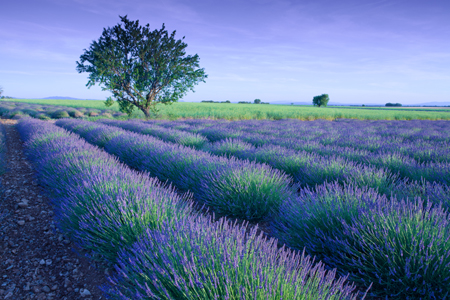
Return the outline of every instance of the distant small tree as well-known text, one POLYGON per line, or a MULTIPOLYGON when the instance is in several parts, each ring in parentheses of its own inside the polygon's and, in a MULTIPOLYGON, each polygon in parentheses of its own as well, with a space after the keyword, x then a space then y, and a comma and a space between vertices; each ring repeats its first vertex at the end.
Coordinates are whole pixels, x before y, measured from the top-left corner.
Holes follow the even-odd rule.
POLYGON ((254 102, 254 104, 260 104, 261 102, 261 100, 259 99, 255 99, 254 102))
POLYGON ((329 95, 327 94, 323 94, 319 96, 315 96, 313 99, 313 105, 318 107, 322 106, 326 107, 329 101, 329 95))
MULTIPOLYGON (((155 114, 159 111, 156 107, 157 103, 170 104, 178 101, 189 89, 193 91, 193 86, 207 77, 203 69, 199 69, 199 58, 197 54, 193 56, 185 56, 185 49, 188 45, 174 38, 176 30, 169 36, 163 23, 162 29, 151 32, 148 23, 145 27, 139 26, 139 21, 131 21, 124 17, 119 16, 124 24, 122 28, 120 23, 112 28, 104 29, 101 37, 92 43, 89 50, 84 49, 76 68, 79 73, 86 72, 90 73, 87 85, 88 89, 96 83, 103 84, 102 90, 110 90, 119 105, 121 111, 130 115, 134 108, 139 108, 145 115, 147 119, 150 115, 150 111, 155 114)), ((104 104, 108 106, 113 104, 114 100, 110 97, 104 104)))
POLYGON ((0 96, 2 96, 3 90, 3 89, 0 85, 0 96))

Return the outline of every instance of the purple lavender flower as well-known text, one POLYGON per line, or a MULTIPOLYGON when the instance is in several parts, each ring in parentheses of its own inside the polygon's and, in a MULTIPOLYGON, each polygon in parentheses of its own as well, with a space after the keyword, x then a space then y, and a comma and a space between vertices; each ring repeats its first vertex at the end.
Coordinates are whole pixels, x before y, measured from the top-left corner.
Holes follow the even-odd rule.
POLYGON ((55 206, 55 217, 58 227, 83 248, 101 256, 109 262, 114 262, 119 248, 132 244, 140 233, 147 228, 157 228, 164 220, 170 223, 173 218, 193 214, 192 201, 187 194, 183 196, 178 195, 173 188, 162 183, 154 178, 149 178, 148 174, 132 171, 112 156, 82 140, 78 136, 46 122, 34 120, 27 120, 19 123, 18 128, 22 138, 25 142, 26 153, 33 162, 42 185, 46 186, 55 206))

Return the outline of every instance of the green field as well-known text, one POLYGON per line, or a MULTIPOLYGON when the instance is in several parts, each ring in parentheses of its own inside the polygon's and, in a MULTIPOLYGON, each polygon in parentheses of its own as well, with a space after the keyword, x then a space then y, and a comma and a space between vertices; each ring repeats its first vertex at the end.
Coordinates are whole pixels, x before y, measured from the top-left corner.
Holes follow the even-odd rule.
MULTIPOLYGON (((202 118, 236 120, 243 119, 267 119, 272 120, 290 118, 304 120, 324 119, 331 120, 342 118, 347 119, 376 120, 407 120, 418 119, 441 120, 450 120, 450 108, 416 107, 418 108, 398 107, 391 108, 377 107, 356 107, 352 106, 332 107, 316 107, 305 105, 281 105, 241 104, 180 102, 169 105, 159 105, 160 111, 157 119, 202 118)), ((26 99, 12 99, 10 100, 1 100, 7 102, 22 102, 46 105, 60 105, 74 107, 83 107, 100 109, 109 109, 119 111, 119 106, 115 104, 111 107, 107 108, 103 101, 89 100, 48 100, 26 99)), ((133 115, 134 118, 144 118, 143 113, 136 111, 133 115)))

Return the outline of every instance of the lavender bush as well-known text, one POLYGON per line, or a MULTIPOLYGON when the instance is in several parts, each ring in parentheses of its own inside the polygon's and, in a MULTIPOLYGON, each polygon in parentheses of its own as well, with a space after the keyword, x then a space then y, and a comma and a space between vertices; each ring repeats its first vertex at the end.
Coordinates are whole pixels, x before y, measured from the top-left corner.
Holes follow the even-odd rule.
POLYGON ((126 131, 106 125, 78 120, 60 120, 56 124, 79 134, 90 142, 104 145, 106 151, 119 157, 123 162, 136 169, 146 171, 164 181, 169 180, 179 189, 194 192, 195 198, 207 204, 218 214, 232 216, 250 220, 262 219, 271 209, 275 209, 284 198, 293 196, 296 192, 290 185, 291 179, 283 173, 268 166, 251 162, 214 156, 191 148, 171 143, 166 143, 156 138, 126 131), (110 139, 111 135, 116 137, 110 139), (113 133, 115 129, 118 133, 113 133))
POLYGON ((301 191, 300 197, 296 200, 290 199, 282 204, 279 211, 270 218, 271 226, 274 235, 294 249, 305 249, 309 254, 316 255, 328 265, 337 268, 340 274, 350 274, 350 279, 364 286, 368 286, 373 283, 372 296, 383 297, 390 299, 444 299, 450 290, 450 226, 448 214, 439 206, 431 207, 431 203, 425 207, 420 199, 403 201, 379 195, 372 189, 361 189, 350 186, 341 187, 336 184, 327 184, 312 190, 307 188, 301 191))
POLYGON ((398 199, 407 199, 405 198, 413 199, 419 197, 423 200, 425 207, 429 202, 433 205, 437 206, 442 204, 443 208, 450 210, 450 187, 447 185, 435 182, 431 183, 424 180, 417 181, 413 181, 406 179, 398 181, 395 185, 392 186, 391 193, 398 199))
POLYGON ((294 180, 302 186, 313 186, 326 182, 337 181, 342 184, 345 183, 353 183, 358 186, 362 187, 366 186, 376 188, 382 193, 390 193, 392 184, 397 180, 396 176, 385 170, 372 167, 347 161, 339 157, 324 157, 305 152, 299 152, 278 146, 270 145, 261 146, 257 148, 250 144, 237 139, 225 139, 206 146, 203 150, 218 155, 234 156, 243 159, 254 160, 261 163, 265 163, 292 176, 294 180))
MULTIPOLYGON (((219 215, 224 216, 232 216, 239 217, 246 220, 258 220, 266 216, 270 210, 276 210, 281 202, 289 198, 295 198, 295 193, 292 187, 288 183, 292 180, 280 171, 272 168, 265 164, 259 164, 254 162, 244 161, 234 158, 229 158, 225 166, 217 164, 211 171, 203 174, 203 179, 195 186, 191 189, 196 193, 196 198, 209 206, 213 207, 215 212, 219 215)), ((202 165, 196 165, 195 169, 202 168, 202 165)))
POLYGON ((147 228, 155 229, 165 220, 167 224, 174 218, 192 214, 192 202, 188 195, 180 196, 170 187, 147 175, 133 171, 121 164, 113 157, 80 139, 79 137, 49 123, 35 120, 27 120, 19 123, 18 128, 22 138, 25 142, 26 154, 34 163, 41 184, 47 187, 55 207, 55 217, 58 227, 82 247, 110 262, 114 262, 119 248, 132 244, 140 233, 147 228))
POLYGON ((326 271, 321 262, 317 263, 303 252, 300 254, 284 248, 278 249, 274 239, 268 239, 256 234, 256 228, 248 230, 246 226, 239 226, 223 218, 213 224, 209 219, 203 217, 194 219, 182 219, 174 228, 164 226, 159 230, 147 230, 131 248, 121 250, 116 268, 118 276, 110 277, 111 284, 102 287, 109 299, 281 299, 357 299, 356 293, 352 293, 355 287, 345 282, 346 278, 335 278, 336 271, 326 271))
POLYGON ((343 249, 336 254, 343 258, 339 264, 343 266, 342 270, 352 272, 351 278, 357 282, 366 285, 373 282, 373 292, 378 295, 392 299, 446 299, 450 294, 450 225, 448 213, 440 206, 432 208, 431 202, 425 207, 419 198, 414 201, 391 201, 379 204, 371 211, 366 211, 351 223, 346 225, 342 233, 348 237, 346 241, 342 240, 338 242, 343 249))
POLYGON ((232 138, 226 138, 216 142, 207 144, 201 149, 219 156, 233 157, 233 156, 237 157, 241 157, 250 151, 254 151, 256 148, 255 146, 249 143, 245 142, 240 139, 232 138))

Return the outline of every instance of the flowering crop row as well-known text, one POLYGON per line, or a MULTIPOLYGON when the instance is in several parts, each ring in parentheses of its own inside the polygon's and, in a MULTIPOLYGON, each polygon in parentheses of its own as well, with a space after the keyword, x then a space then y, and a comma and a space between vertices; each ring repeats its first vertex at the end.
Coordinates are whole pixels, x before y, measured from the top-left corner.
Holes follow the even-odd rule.
POLYGON ((180 197, 171 187, 163 185, 157 179, 151 178, 147 175, 132 171, 126 166, 120 163, 117 159, 85 141, 77 136, 47 122, 27 119, 18 123, 18 129, 22 138, 26 143, 26 155, 33 161, 40 181, 51 193, 55 206, 55 215, 59 228, 79 243, 81 247, 92 251, 110 262, 115 262, 117 251, 110 251, 133 243, 138 235, 146 228, 157 228, 163 221, 172 219, 176 216, 189 215, 192 210, 192 201, 188 196, 180 197))
POLYGON ((65 106, 59 106, 52 104, 47 105, 7 101, 0 101, 0 116, 8 118, 17 119, 31 117, 43 120, 63 118, 68 117, 79 118, 100 116, 109 117, 113 116, 117 117, 122 116, 127 114, 117 112, 112 110, 95 109, 91 108, 79 107, 77 108, 65 106))
MULTIPOLYGON (((450 191, 447 185, 424 182, 410 182, 403 180, 391 183, 390 192, 410 198, 402 201, 394 198, 389 199, 374 192, 366 187, 340 186, 335 184, 319 186, 314 190, 302 189, 299 198, 291 198, 283 202, 278 213, 271 215, 270 222, 273 235, 294 249, 306 248, 309 254, 317 256, 344 273, 350 272, 352 280, 366 286, 373 282, 373 290, 375 295, 401 299, 419 299, 423 297, 444 297, 449 291, 450 272, 448 267, 450 263, 449 240, 450 231, 448 214, 441 207, 450 208, 450 191), (417 198, 411 196, 422 196, 426 203, 417 198)), ((289 169, 278 166, 272 162, 286 160, 292 152, 280 146, 262 145, 258 148, 240 140, 227 138, 205 146, 217 154, 225 153, 244 158, 248 158, 244 153, 251 151, 253 160, 258 152, 267 157, 264 162, 293 174, 289 169)), ((100 121, 137 132, 149 133, 146 128, 157 128, 157 125, 134 122, 100 121)), ((320 173, 322 169, 315 167, 315 172, 320 173)))
MULTIPOLYGON (((353 183, 361 187, 366 186, 377 188, 381 191, 388 192, 391 184, 396 180, 396 176, 384 170, 349 162, 339 157, 331 157, 327 158, 317 155, 304 152, 300 152, 279 146, 267 145, 257 148, 250 144, 238 139, 231 139, 227 138, 224 140, 219 140, 214 143, 204 143, 200 149, 219 156, 224 155, 231 157, 236 157, 245 160, 255 160, 260 163, 265 163, 292 176, 295 182, 299 183, 302 187, 325 183, 325 181, 333 181, 353 183)), ((190 133, 172 129, 167 129, 154 125, 135 121, 99 120, 99 122, 139 133, 156 136, 155 132, 164 132, 166 129, 166 135, 189 136, 190 133)), ((170 140, 161 134, 157 136, 165 140, 170 140)))
MULTIPOLYGON (((401 200, 380 195, 370 188, 359 188, 349 184, 340 185, 334 183, 317 186, 314 190, 309 188, 301 189, 299 197, 290 197, 283 199, 279 209, 272 212, 268 219, 274 236, 293 249, 305 249, 308 254, 315 255, 337 269, 340 275, 350 274, 350 278, 367 287, 373 283, 372 295, 397 299, 444 298, 450 291, 450 228, 449 217, 439 201, 440 192, 449 191, 435 189, 437 193, 433 203, 425 203, 420 198, 401 200)), ((104 140, 108 133, 100 134, 91 128, 99 128, 91 124, 90 134, 99 140, 104 140)), ((135 141, 140 135, 128 133, 135 141)), ((110 133, 119 132, 109 127, 110 133)), ((431 187, 428 182, 424 187, 431 187)))
POLYGON ((146 171, 163 181, 170 180, 178 189, 186 191, 192 191, 196 199, 211 207, 216 214, 236 217, 246 220, 257 220, 266 217, 270 210, 276 210, 280 203, 287 198, 295 197, 296 191, 291 185, 291 179, 286 174, 267 165, 233 158, 220 157, 188 147, 163 141, 155 137, 138 134, 114 127, 96 123, 79 120, 64 119, 56 122, 55 124, 80 135, 93 144, 104 147, 107 152, 115 155, 128 165, 139 170, 146 171))
POLYGON ((435 181, 446 184, 450 184, 450 134, 448 121, 363 121, 351 120, 332 122, 319 120, 311 122, 303 122, 292 120, 285 120, 276 122, 261 121, 260 123, 253 121, 221 122, 215 125, 210 122, 176 121, 175 125, 168 122, 152 121, 152 123, 201 134, 213 142, 230 138, 239 139, 256 147, 275 145, 298 151, 313 153, 325 157, 340 157, 361 164, 371 165, 378 168, 383 168, 410 180, 419 180, 424 179, 431 182, 435 181), (182 126, 187 124, 194 124, 190 126, 182 126))
POLYGON ((238 225, 223 218, 216 222, 195 212, 189 196, 180 196, 170 187, 144 173, 134 172, 100 149, 87 143, 77 136, 49 123, 30 119, 19 121, 18 129, 25 144, 26 153, 35 166, 39 180, 45 186, 55 206, 55 216, 59 228, 90 253, 98 254, 109 263, 115 263, 116 274, 109 278, 110 284, 101 287, 108 298, 115 299, 296 299, 357 299, 358 295, 352 292, 355 287, 347 283, 345 277, 335 278, 336 271, 327 271, 321 263, 317 263, 304 253, 296 252, 284 248, 278 249, 276 241, 256 234, 257 228, 250 229, 245 225, 238 225))
POLYGON ((191 147, 197 149, 201 149, 209 142, 207 138, 199 134, 184 131, 146 124, 148 126, 141 126, 146 123, 143 123, 138 121, 124 122, 116 120, 106 119, 101 119, 97 122, 108 125, 122 128, 128 130, 143 134, 154 136, 159 138, 165 141, 170 142, 176 143, 184 146, 191 147))
POLYGON ((303 189, 297 199, 289 199, 283 202, 278 213, 269 220, 273 235, 293 249, 301 249, 305 246, 308 254, 315 255, 329 266, 334 267, 342 274, 350 273, 350 279, 364 286, 372 285, 372 294, 387 299, 447 299, 450 293, 450 217, 447 210, 443 209, 441 205, 433 206, 429 202, 426 206, 420 198, 403 200, 382 196, 367 188, 362 189, 334 184, 325 184, 314 189, 303 189))
MULTIPOLYGON (((413 198, 418 196, 438 204, 442 202, 446 208, 450 208, 450 190, 447 185, 422 181, 411 182, 411 180, 398 178, 396 174, 382 168, 376 168, 365 164, 349 161, 339 156, 326 157, 304 151, 297 151, 280 146, 267 144, 258 147, 238 139, 219 140, 213 143, 206 143, 202 142, 197 144, 197 149, 219 155, 233 156, 245 160, 254 160, 260 163, 265 163, 292 176, 295 182, 304 187, 336 181, 341 184, 350 183, 361 188, 366 187, 376 188, 378 192, 389 196, 393 194, 400 198, 413 198)), ((101 119, 97 122, 144 134, 156 136, 166 141, 191 140, 198 138, 198 134, 190 133, 179 130, 165 128, 157 125, 135 121, 122 121, 101 119)))
POLYGON ((280 142, 284 139, 285 147, 290 140, 290 146, 298 150, 314 151, 320 147, 329 145, 335 147, 341 151, 347 147, 360 150, 363 155, 369 152, 391 152, 395 151, 413 158, 420 162, 442 162, 450 160, 450 155, 447 150, 450 142, 450 134, 448 130, 450 122, 446 121, 369 121, 349 120, 332 122, 320 120, 309 122, 302 122, 294 120, 283 120, 270 122, 264 121, 249 121, 223 122, 213 123, 208 120, 164 121, 149 121, 147 122, 167 127, 205 134, 211 142, 227 138, 243 138, 252 137, 256 146, 263 144, 280 142))

